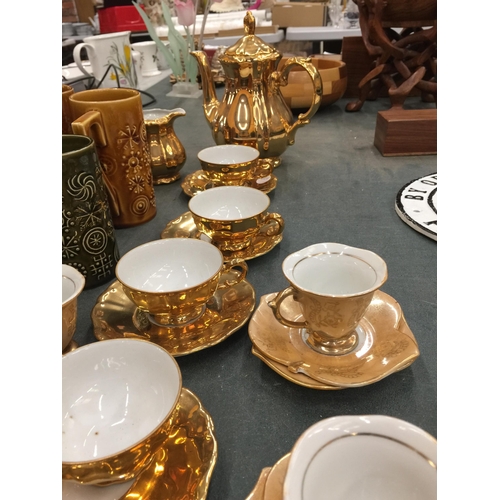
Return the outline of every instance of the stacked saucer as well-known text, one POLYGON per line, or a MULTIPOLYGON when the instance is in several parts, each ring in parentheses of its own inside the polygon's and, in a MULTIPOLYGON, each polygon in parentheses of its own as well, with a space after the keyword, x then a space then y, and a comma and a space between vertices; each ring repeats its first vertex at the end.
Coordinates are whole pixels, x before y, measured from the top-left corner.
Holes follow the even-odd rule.
POLYGON ((336 497, 345 500, 357 500, 361 498, 369 498, 373 500, 398 500, 402 498, 416 500, 432 500, 437 498, 437 442, 433 437, 415 425, 399 419, 382 415, 363 415, 359 416, 338 416, 319 421, 304 432, 296 442, 290 453, 281 458, 274 466, 263 469, 254 488, 246 500, 329 500, 336 497))

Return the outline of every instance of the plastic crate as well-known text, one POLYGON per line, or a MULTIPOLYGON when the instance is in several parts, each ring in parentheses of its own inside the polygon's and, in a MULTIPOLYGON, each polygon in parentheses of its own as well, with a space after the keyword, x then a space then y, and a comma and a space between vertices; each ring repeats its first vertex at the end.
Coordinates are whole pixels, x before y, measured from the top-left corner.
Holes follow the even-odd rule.
POLYGON ((111 33, 125 31, 147 31, 147 28, 134 5, 130 6, 120 6, 98 9, 99 23, 100 34, 111 33))

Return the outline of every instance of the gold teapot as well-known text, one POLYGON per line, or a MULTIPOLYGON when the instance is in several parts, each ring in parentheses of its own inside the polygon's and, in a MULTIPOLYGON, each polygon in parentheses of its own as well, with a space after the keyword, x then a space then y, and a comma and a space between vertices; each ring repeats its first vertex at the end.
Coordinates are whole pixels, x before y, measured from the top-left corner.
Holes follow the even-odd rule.
POLYGON ((225 92, 221 102, 217 99, 214 83, 207 56, 203 51, 190 52, 197 60, 202 80, 205 116, 212 130, 213 137, 217 145, 228 144, 236 144, 250 146, 259 150, 261 158, 272 159, 274 166, 279 165, 281 155, 289 145, 294 144, 297 129, 309 123, 320 106, 323 87, 320 74, 308 58, 290 58, 279 72, 277 68, 282 56, 280 52, 255 35, 255 18, 249 10, 244 19, 245 35, 219 57, 225 76, 225 92), (289 72, 294 65, 300 65, 306 70, 313 82, 313 101, 307 112, 299 115, 295 121, 293 116, 280 91, 280 87, 286 85, 289 72))

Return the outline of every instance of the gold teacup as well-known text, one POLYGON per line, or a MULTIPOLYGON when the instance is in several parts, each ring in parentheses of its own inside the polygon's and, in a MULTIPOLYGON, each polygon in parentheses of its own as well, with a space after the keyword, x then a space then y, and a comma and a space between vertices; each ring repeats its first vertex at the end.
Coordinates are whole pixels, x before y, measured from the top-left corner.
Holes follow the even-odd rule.
POLYGON ((83 290, 85 285, 85 277, 76 269, 68 265, 62 264, 62 352, 68 347, 76 330, 77 314, 77 298, 83 290))
POLYGON ((196 194, 189 202, 189 208, 198 230, 208 236, 214 245, 221 250, 230 252, 239 251, 249 246, 256 235, 260 232, 270 236, 279 235, 284 230, 284 220, 279 214, 267 212, 271 200, 266 194, 255 188, 243 186, 220 186, 196 194))
POLYGON ((179 367, 172 355, 156 344, 145 340, 131 339, 111 339, 81 347, 62 356, 62 479, 102 486, 128 481, 133 478, 148 465, 167 438, 173 421, 177 415, 176 410, 182 387, 182 379, 179 367))
POLYGON ((319 243, 289 255, 283 262, 282 269, 291 286, 282 291, 269 304, 277 320, 284 325, 302 330, 304 339, 310 347, 323 354, 340 355, 349 353, 357 347, 359 339, 358 326, 368 307, 376 290, 380 288, 387 278, 387 266, 382 258, 370 251, 336 243, 319 243), (280 305, 289 296, 299 303, 305 321, 298 322, 283 317, 280 311, 280 305))
POLYGON ((221 252, 213 245, 203 240, 183 238, 169 238, 149 242, 132 249, 119 260, 115 271, 117 279, 122 283, 125 292, 138 308, 149 313, 151 321, 161 326, 177 326, 193 322, 203 314, 207 303, 215 293, 217 289, 235 285, 245 278, 248 270, 246 262, 242 259, 235 259, 225 263, 221 252), (221 276, 233 268, 239 268, 240 271, 235 279, 222 281, 221 276))
POLYGON ((246 181, 251 179, 254 175, 258 166, 259 151, 253 147, 241 145, 219 145, 210 147, 204 149, 198 153, 198 158, 206 175, 212 182, 214 186, 235 185, 244 185, 246 181))

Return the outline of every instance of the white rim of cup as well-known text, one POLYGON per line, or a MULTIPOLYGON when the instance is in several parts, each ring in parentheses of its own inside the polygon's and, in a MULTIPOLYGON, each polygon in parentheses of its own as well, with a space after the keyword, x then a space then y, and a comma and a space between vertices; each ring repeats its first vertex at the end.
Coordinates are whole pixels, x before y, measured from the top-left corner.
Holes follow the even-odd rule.
MULTIPOLYGON (((150 344, 148 348, 153 348, 167 355, 167 360, 169 357, 177 371, 179 384, 176 397, 174 398, 175 402, 170 409, 163 420, 145 436, 138 441, 132 444, 127 446, 120 450, 108 455, 89 460, 71 461, 62 461, 63 464, 73 465, 80 464, 86 464, 95 461, 102 461, 112 458, 129 450, 141 443, 145 441, 162 427, 170 417, 178 404, 182 389, 182 374, 179 365, 173 356, 164 348, 157 344, 147 341, 148 340, 126 338, 128 339, 109 339, 105 341, 110 346, 109 342, 115 343, 132 342, 138 342, 146 344, 150 344)), ((67 362, 72 356, 81 355, 85 351, 99 348, 98 345, 103 345, 104 341, 97 343, 92 343, 81 347, 73 351, 68 352, 63 358, 63 362, 67 362)))
POLYGON ((190 211, 197 216, 207 219, 218 221, 235 221, 244 220, 258 215, 264 212, 269 208, 271 200, 265 193, 255 188, 246 186, 219 186, 198 193, 188 201, 188 206, 190 211), (216 203, 223 204, 227 201, 228 193, 235 193, 236 198, 241 201, 246 193, 262 203, 258 210, 253 210, 247 213, 242 213, 240 217, 220 217, 210 214, 204 210, 204 203, 212 203, 214 199, 216 203))
POLYGON ((325 242, 311 245, 292 254, 285 258, 282 265, 282 269, 285 276, 291 284, 298 289, 309 293, 323 296, 340 297, 352 297, 360 295, 364 295, 380 288, 387 279, 388 274, 386 262, 377 254, 369 250, 353 247, 338 243, 333 243, 325 242), (323 253, 345 254, 354 258, 358 258, 370 266, 376 274, 376 281, 371 287, 358 293, 342 294, 337 294, 319 293, 299 285, 295 281, 293 274, 294 269, 298 263, 305 259, 323 253))
POLYGON ((239 145, 218 145, 203 149, 198 154, 198 159, 202 162, 224 166, 222 165, 234 165, 242 163, 246 163, 258 159, 260 152, 255 148, 249 146, 239 145), (234 157, 241 154, 245 158, 236 158, 234 157))
POLYGON ((71 266, 62 263, 62 276, 66 277, 72 281, 75 285, 75 289, 71 295, 67 299, 62 301, 62 307, 68 303, 80 294, 83 289, 85 285, 85 277, 77 270, 71 266))
POLYGON ((220 272, 224 265, 224 258, 222 252, 216 247, 210 243, 202 240, 189 238, 164 238, 166 239, 154 240, 140 245, 132 249, 120 258, 115 268, 115 273, 116 277, 123 285, 132 290, 153 295, 162 295, 168 293, 176 293, 189 290, 198 286, 210 280, 220 272), (213 272, 206 279, 188 287, 168 290, 157 291, 157 292, 145 289, 139 288, 128 283, 127 280, 120 276, 120 266, 129 265, 128 261, 131 257, 134 258, 136 253, 140 252, 146 247, 150 247, 156 245, 164 246, 177 245, 200 246, 200 248, 205 248, 207 252, 212 252, 217 255, 219 262, 218 268, 213 272))
POLYGON ((341 437, 354 436, 365 433, 369 433, 392 439, 408 447, 432 463, 437 468, 437 440, 432 436, 422 429, 406 421, 385 415, 355 415, 351 416, 340 416, 324 419, 309 427, 298 439, 292 449, 283 487, 283 500, 303 500, 303 484, 308 468, 319 451, 333 441, 341 437))

